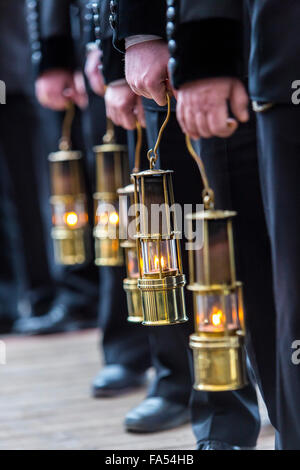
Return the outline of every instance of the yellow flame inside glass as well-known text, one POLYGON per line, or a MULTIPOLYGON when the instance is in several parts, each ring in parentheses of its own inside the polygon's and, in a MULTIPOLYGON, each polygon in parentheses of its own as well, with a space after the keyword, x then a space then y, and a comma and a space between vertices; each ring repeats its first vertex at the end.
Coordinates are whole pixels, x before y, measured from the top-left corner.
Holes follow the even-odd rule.
POLYGON ((72 228, 76 226, 78 222, 78 215, 75 213, 77 212, 68 212, 64 214, 64 221, 66 224, 67 225, 72 228))
POLYGON ((109 222, 114 225, 117 225, 119 221, 119 216, 117 212, 114 212, 109 215, 109 222))
MULTIPOLYGON (((154 266, 156 270, 159 270, 159 259, 155 254, 154 261, 154 266)), ((164 269, 166 262, 165 264, 165 260, 163 256, 161 256, 161 259, 160 264, 162 269, 164 269)))
POLYGON ((224 323, 224 315, 222 311, 216 307, 214 307, 211 316, 211 321, 213 325, 217 327, 220 326, 224 323))

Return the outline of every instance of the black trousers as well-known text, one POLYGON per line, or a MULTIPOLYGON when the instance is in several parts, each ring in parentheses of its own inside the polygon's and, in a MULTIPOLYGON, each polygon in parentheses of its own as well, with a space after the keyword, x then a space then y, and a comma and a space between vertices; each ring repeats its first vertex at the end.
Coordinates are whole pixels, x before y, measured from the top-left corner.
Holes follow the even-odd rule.
POLYGON ((20 94, 7 96, 7 104, 0 107, 0 162, 1 210, 4 214, 0 221, 0 229, 2 241, 1 246, 0 281, 1 309, 3 316, 8 315, 15 319, 18 315, 19 309, 29 311, 31 303, 43 303, 51 300, 53 293, 54 287, 47 247, 47 231, 44 225, 44 218, 41 200, 45 197, 44 190, 46 181, 47 167, 44 150, 41 144, 41 131, 38 110, 33 98, 20 94), (31 293, 25 302, 24 298, 25 292, 31 293))
MULTIPOLYGON (((270 244, 265 221, 260 186, 256 145, 256 127, 255 116, 251 112, 251 119, 248 124, 241 125, 233 137, 226 139, 202 139, 200 145, 201 155, 204 161, 209 180, 215 192, 216 202, 216 208, 234 210, 238 212, 235 222, 235 248, 238 279, 244 283, 244 295, 247 335, 247 351, 264 399, 268 402, 274 402, 274 391, 271 387, 274 379, 274 314, 275 310, 272 280, 272 274, 270 244)), ((211 413, 208 412, 207 407, 199 406, 197 393, 193 395, 193 407, 200 423, 196 428, 208 427, 213 428, 218 440, 225 439, 224 430, 219 424, 223 405, 231 407, 231 412, 243 419, 246 410, 257 417, 256 399, 253 389, 246 388, 238 392, 232 392, 228 394, 212 394, 211 402, 211 413)), ((231 432, 232 443, 237 442, 247 442, 244 427, 234 426, 231 432)), ((252 426, 254 436, 256 431, 253 421, 252 426)))
MULTIPOLYGON (((158 387, 160 375, 164 378, 164 391, 171 396, 174 401, 191 402, 192 423, 197 442, 208 440, 217 440, 240 446, 254 446, 257 440, 260 424, 255 388, 251 383, 242 390, 234 392, 218 393, 209 393, 192 391, 193 374, 192 355, 188 343, 188 339, 193 330, 193 313, 192 297, 190 293, 186 292, 187 313, 190 318, 189 323, 185 325, 150 329, 151 345, 155 344, 155 351, 158 387)), ((175 170, 173 180, 176 203, 184 204, 197 204, 201 203, 202 186, 199 174, 196 166, 186 149, 184 137, 179 127, 174 112, 163 136, 160 147, 161 168, 175 170)), ((165 117, 165 113, 160 111, 151 103, 145 103, 149 146, 153 147, 160 127, 165 117)), ((255 134, 255 126, 252 125, 251 138, 251 146, 248 156, 250 163, 251 171, 255 172, 256 159, 255 134)), ((239 140, 237 136, 234 146, 236 152, 230 152, 236 160, 236 163, 242 173, 242 165, 239 165, 238 155, 241 148, 246 149, 249 144, 249 139, 244 144, 242 134, 239 140)), ((217 165, 219 159, 227 160, 228 154, 223 144, 219 152, 213 151, 211 155, 217 165)), ((184 273, 188 275, 188 256, 186 251, 182 249, 184 273)), ((248 206, 252 201, 252 196, 248 193, 248 206)), ((216 168, 209 175, 215 178, 216 168)), ((222 174, 222 169, 219 170, 219 178, 222 174)), ((243 177, 247 179, 247 172, 243 177)), ((227 187, 228 182, 222 184, 227 187)))
MULTIPOLYGON (((300 114, 300 107, 291 105, 276 105, 265 113, 257 113, 260 176, 266 219, 271 242, 272 260, 274 283, 274 291, 276 306, 276 315, 267 319, 272 326, 274 322, 276 329, 267 327, 264 334, 265 345, 271 336, 277 347, 273 354, 276 359, 276 366, 273 361, 269 367, 273 368, 274 379, 266 391, 266 395, 274 395, 274 400, 267 400, 267 404, 272 421, 278 432, 277 439, 277 448, 282 449, 300 449, 300 372, 298 362, 298 354, 300 335, 299 305, 300 283, 300 250, 299 235, 300 219, 299 215, 300 207, 300 192, 299 183, 300 161, 300 136, 299 132, 300 114)), ((263 365, 267 374, 267 364, 263 365)))

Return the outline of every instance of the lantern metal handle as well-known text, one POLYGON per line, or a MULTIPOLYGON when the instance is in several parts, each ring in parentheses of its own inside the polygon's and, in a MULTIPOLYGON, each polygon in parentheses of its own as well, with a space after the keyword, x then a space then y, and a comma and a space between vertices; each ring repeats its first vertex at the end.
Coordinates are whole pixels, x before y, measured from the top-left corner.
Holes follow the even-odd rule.
POLYGON ((204 164, 202 160, 200 155, 197 154, 193 147, 189 136, 187 134, 185 135, 187 148, 189 152, 197 164, 200 173, 204 188, 202 194, 205 209, 213 209, 214 207, 214 192, 211 188, 209 184, 204 164))
POLYGON ((70 150, 71 148, 71 134, 72 124, 74 119, 75 113, 75 108, 74 104, 70 101, 67 107, 65 115, 62 126, 62 134, 61 138, 59 142, 59 150, 64 151, 70 150))
POLYGON ((157 153, 164 130, 170 118, 171 108, 170 102, 170 98, 169 94, 166 94, 167 104, 167 115, 165 120, 160 129, 156 143, 154 149, 150 149, 147 154, 148 159, 150 163, 150 169, 152 170, 154 167, 158 158, 158 153, 157 153))
POLYGON ((135 151, 135 165, 133 170, 132 173, 138 173, 140 170, 140 162, 142 143, 142 136, 143 138, 142 132, 142 128, 139 122, 137 121, 136 123, 137 139, 135 151))

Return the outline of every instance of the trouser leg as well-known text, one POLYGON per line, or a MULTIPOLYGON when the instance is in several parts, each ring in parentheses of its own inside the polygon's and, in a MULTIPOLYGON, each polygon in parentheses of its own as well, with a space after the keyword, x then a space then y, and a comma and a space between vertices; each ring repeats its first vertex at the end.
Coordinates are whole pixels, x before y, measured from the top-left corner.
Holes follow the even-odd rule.
MULTIPOLYGON (((140 325, 133 325, 127 321, 127 308, 126 297, 123 287, 123 280, 126 276, 126 271, 124 267, 114 267, 104 266, 99 268, 99 300, 98 311, 99 323, 102 333, 102 338, 101 347, 103 348, 105 364, 120 364, 129 369, 136 372, 143 372, 149 368, 151 364, 148 336, 144 328, 140 325)), ((106 120, 104 100, 91 93, 89 102, 91 106, 84 122, 87 136, 88 148, 91 152, 92 146, 101 144, 103 136, 106 131, 106 120)), ((121 128, 115 127, 116 141, 121 144, 127 144, 127 133, 121 128)), ((95 175, 95 172, 91 171, 95 166, 95 158, 93 152, 89 156, 89 164, 90 174, 95 175)), ((129 155, 134 154, 134 136, 130 136, 129 145, 129 155)), ((95 177, 92 178, 93 191, 95 191, 95 177)))
MULTIPOLYGON (((158 327, 148 327, 150 340, 152 360, 156 373, 153 384, 149 391, 149 396, 162 396, 171 401, 185 405, 188 405, 192 387, 192 378, 191 369, 189 361, 188 340, 191 329, 191 321, 190 324, 158 327)), ((176 147, 177 142, 176 135, 173 128, 170 124, 166 129, 161 145, 160 150, 160 168, 169 169, 173 169, 172 157, 177 158, 174 154, 174 148, 180 152, 180 148, 176 147)), ((166 114, 156 111, 152 111, 146 110, 147 134, 147 138, 149 147, 153 148, 160 127, 166 114)), ((175 181, 174 185, 175 195, 175 201, 178 202, 178 186, 175 181)), ((142 158, 142 167, 147 168, 149 164, 147 158, 142 158)), ((191 304, 187 304, 187 315, 191 317, 191 304)), ((185 273, 188 265, 184 264, 184 271, 185 273)), ((185 164, 184 158, 181 163, 185 164)))
POLYGON ((18 301, 20 300, 24 286, 24 262, 21 249, 19 228, 16 219, 16 213, 9 189, 8 177, 4 162, 5 158, 0 141, 0 332, 8 331, 14 321, 18 316, 18 301))
POLYGON ((126 276, 124 267, 102 267, 101 271, 100 292, 100 300, 99 325, 103 333, 102 342, 106 364, 120 364, 136 372, 142 372, 148 369, 151 363, 150 358, 148 337, 145 327, 138 325, 133 325, 127 321, 127 307, 125 293, 122 288, 123 280, 126 276))
MULTIPOLYGON (((229 139, 202 139, 200 148, 210 183, 215 192, 216 204, 217 209, 237 210, 238 214, 234 224, 235 240, 235 249, 238 279, 243 282, 247 335, 247 351, 256 374, 256 378, 268 407, 270 416, 274 424, 275 416, 274 389, 275 375, 275 344, 274 340, 275 324, 275 310, 272 283, 270 244, 266 228, 261 197, 256 146, 255 118, 251 114, 251 121, 239 127, 238 131, 229 139)), ((259 422, 256 398, 253 386, 248 386, 238 392, 223 395, 230 421, 233 425, 229 436, 232 444, 244 446, 254 446, 259 430, 259 422), (242 421, 246 424, 241 426, 242 421)), ((195 395, 193 408, 200 424, 195 425, 195 433, 206 433, 218 440, 227 439, 221 424, 222 418, 220 412, 224 404, 218 393, 212 394, 211 403, 200 407, 195 395)))
POLYGON ((9 96, 8 104, 4 107, 0 117, 2 149, 5 165, 12 189, 12 195, 16 210, 16 221, 22 245, 21 249, 24 257, 24 270, 26 278, 27 287, 32 293, 31 299, 50 296, 54 287, 46 245, 46 235, 43 220, 43 214, 39 190, 42 177, 41 171, 46 172, 46 167, 41 168, 40 162, 43 158, 41 139, 38 117, 35 106, 31 99, 22 95, 9 96))
MULTIPOLYGON (((207 410, 212 424, 218 416, 218 427, 222 428, 227 437, 226 442, 230 442, 231 430, 228 426, 229 419, 235 414, 238 428, 242 426, 246 429, 247 441, 245 445, 251 446, 256 441, 259 424, 256 396, 253 386, 249 385, 246 392, 230 392, 218 394, 219 400, 217 411, 215 405, 216 393, 193 392, 192 403, 192 422, 197 441, 209 439, 214 439, 214 435, 208 433, 208 427, 201 427, 201 422, 205 417, 197 410, 207 410)), ((172 113, 171 120, 167 127, 160 146, 161 168, 175 170, 174 177, 174 183, 175 201, 181 204, 201 204, 201 194, 202 190, 199 175, 195 164, 186 149, 184 137, 176 121, 175 113, 172 113)), ((178 372, 176 358, 181 361, 182 365, 178 382, 184 390, 182 396, 187 396, 187 390, 189 386, 189 397, 191 396, 193 375, 192 367, 191 351, 188 347, 189 334, 193 331, 193 321, 192 298, 191 293, 186 292, 187 311, 190 321, 181 331, 181 343, 182 347, 177 349, 166 365, 170 372, 170 384, 173 375, 173 383, 178 372)), ((147 110, 146 115, 149 144, 152 148, 161 125, 165 117, 164 113, 147 110)), ((153 337, 156 344, 160 345, 162 352, 166 346, 166 341, 176 341, 174 327, 170 327, 170 336, 162 329, 160 335, 153 330, 153 337)), ((188 253, 182 249, 184 273, 188 274, 188 253)))
POLYGON ((300 407, 300 376, 297 358, 297 350, 292 348, 298 344, 293 342, 300 339, 299 300, 300 266, 300 249, 299 236, 300 220, 299 216, 300 198, 299 183, 300 161, 300 136, 299 132, 300 112, 299 107, 290 105, 277 105, 268 111, 257 115, 259 148, 259 163, 264 204, 271 244, 276 308, 276 343, 277 347, 276 364, 276 381, 277 429, 279 433, 277 441, 280 449, 300 449, 300 425, 299 421, 300 407))

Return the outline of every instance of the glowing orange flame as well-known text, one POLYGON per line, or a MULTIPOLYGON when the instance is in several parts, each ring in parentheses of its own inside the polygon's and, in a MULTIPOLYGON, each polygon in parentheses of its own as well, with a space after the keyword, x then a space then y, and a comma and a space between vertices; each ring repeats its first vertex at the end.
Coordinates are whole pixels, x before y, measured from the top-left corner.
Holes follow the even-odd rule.
POLYGON ((64 221, 69 227, 73 227, 77 225, 78 221, 78 215, 74 212, 68 212, 64 214, 64 221))
POLYGON ((119 216, 117 212, 114 212, 110 214, 109 218, 109 222, 112 224, 117 225, 119 221, 119 216))
POLYGON ((224 315, 222 311, 216 307, 214 307, 211 316, 211 321, 213 325, 217 327, 223 324, 224 320, 224 315))
MULTIPOLYGON (((155 254, 154 261, 154 266, 156 270, 159 270, 159 259, 155 254)), ((162 269, 164 269, 165 265, 165 261, 162 255, 161 257, 160 264, 162 269)))

